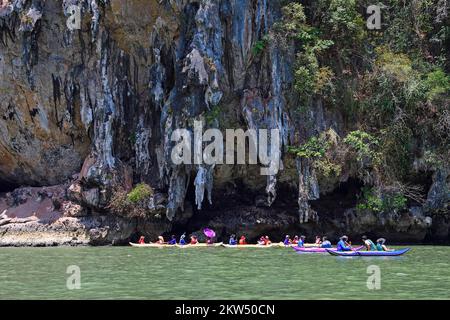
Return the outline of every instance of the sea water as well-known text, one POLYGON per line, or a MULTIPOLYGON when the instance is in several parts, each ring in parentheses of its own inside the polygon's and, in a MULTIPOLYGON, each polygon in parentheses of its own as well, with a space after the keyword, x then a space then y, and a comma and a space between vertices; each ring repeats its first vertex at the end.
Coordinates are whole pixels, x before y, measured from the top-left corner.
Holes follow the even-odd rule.
POLYGON ((440 246, 412 246, 412 250, 401 257, 335 257, 328 254, 298 254, 292 248, 248 249, 202 248, 183 249, 175 248, 89 247, 21 248, 0 248, 0 299, 291 299, 450 299, 450 247, 440 246), (374 276, 378 277, 377 287, 370 284, 374 276), (78 285, 70 285, 75 281, 78 285))

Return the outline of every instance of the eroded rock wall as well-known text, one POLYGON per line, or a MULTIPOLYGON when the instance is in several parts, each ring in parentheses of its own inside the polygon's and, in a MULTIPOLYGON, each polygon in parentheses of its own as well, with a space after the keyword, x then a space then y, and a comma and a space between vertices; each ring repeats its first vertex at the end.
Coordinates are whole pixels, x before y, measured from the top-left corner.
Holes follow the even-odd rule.
MULTIPOLYGON (((341 217, 330 217, 330 212, 316 212, 309 202, 321 198, 321 190, 313 169, 308 162, 294 159, 286 153, 286 146, 300 143, 308 137, 333 127, 337 132, 344 132, 346 125, 338 112, 325 109, 319 100, 312 104, 303 118, 294 116, 289 110, 299 103, 292 86, 294 54, 274 41, 267 43, 262 53, 255 49, 255 44, 269 34, 274 23, 280 19, 280 1, 252 0, 241 1, 123 0, 3 0, 0 9, 0 173, 1 191, 10 191, 15 187, 60 185, 64 191, 59 196, 60 208, 30 193, 24 198, 31 204, 4 204, 0 230, 5 243, 14 243, 15 236, 27 232, 16 220, 15 212, 22 210, 29 232, 37 234, 55 230, 61 234, 59 243, 107 243, 124 241, 137 232, 149 235, 181 229, 195 219, 224 226, 231 232, 236 221, 259 232, 273 229, 274 221, 282 221, 279 230, 301 230, 313 232, 345 232, 383 229, 386 218, 356 219, 351 207, 341 217), (206 128, 280 129, 281 149, 270 151, 281 154, 283 165, 279 174, 267 177, 259 175, 259 167, 250 165, 222 166, 192 165, 176 166, 169 160, 173 146, 169 136, 177 128, 193 129, 194 120, 203 120, 206 128), (109 215, 108 208, 113 190, 118 184, 130 191, 133 184, 147 181, 156 191, 151 208, 155 214, 147 219, 130 219, 109 215), (71 4, 81 7, 81 30, 72 30, 67 27, 71 4), (46 221, 37 213, 43 211, 54 212, 54 219, 46 221), (224 208, 223 203, 233 204, 234 209, 224 208), (249 215, 266 217, 261 220, 249 215)), ((389 234, 406 233, 405 239, 423 240, 432 222, 422 209, 420 213, 404 212, 403 217, 391 215, 389 234)), ((436 172, 430 192, 428 208, 448 202, 448 172, 436 172)), ((337 183, 345 183, 352 173, 346 173, 337 183)), ((5 203, 14 195, 3 195, 5 203)))

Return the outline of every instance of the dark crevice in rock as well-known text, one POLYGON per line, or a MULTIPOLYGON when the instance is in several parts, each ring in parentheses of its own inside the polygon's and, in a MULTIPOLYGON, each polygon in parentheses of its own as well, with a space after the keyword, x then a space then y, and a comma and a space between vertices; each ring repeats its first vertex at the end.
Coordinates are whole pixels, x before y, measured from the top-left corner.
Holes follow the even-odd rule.
POLYGON ((321 195, 320 199, 311 201, 310 202, 312 209, 316 211, 321 218, 338 218, 343 216, 345 211, 350 208, 354 208, 356 205, 361 192, 361 188, 364 186, 363 182, 356 179, 350 179, 347 181, 342 183, 333 191, 325 195, 321 195))
POLYGON ((0 177, 0 193, 11 192, 15 190, 15 189, 19 187, 20 186, 16 184, 2 179, 0 177))

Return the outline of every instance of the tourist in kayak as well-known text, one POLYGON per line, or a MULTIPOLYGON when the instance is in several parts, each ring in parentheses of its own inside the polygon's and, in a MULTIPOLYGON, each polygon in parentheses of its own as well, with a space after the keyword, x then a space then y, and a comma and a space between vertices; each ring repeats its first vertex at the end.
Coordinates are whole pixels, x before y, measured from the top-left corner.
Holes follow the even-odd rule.
POLYGON ((264 239, 264 245, 271 245, 272 243, 270 240, 269 236, 266 235, 264 239))
POLYGON ((283 242, 284 245, 287 246, 291 245, 292 243, 292 242, 289 235, 286 235, 285 240, 283 242))
POLYGON ((386 240, 387 239, 381 238, 377 240, 377 246, 376 244, 377 251, 394 251, 394 249, 391 249, 387 248, 385 244, 386 240))
POLYGON ((186 239, 185 241, 186 235, 186 233, 183 233, 180 238, 179 244, 182 245, 186 245, 186 239))
POLYGON ((141 244, 145 244, 145 237, 143 236, 142 235, 139 239, 138 243, 141 244))
POLYGON ((297 245, 299 241, 299 237, 296 235, 293 240, 292 243, 293 244, 297 245))
POLYGON ((156 244, 165 244, 163 236, 158 236, 158 240, 157 240, 156 244))
POLYGON ((302 237, 301 235, 297 244, 298 247, 304 247, 306 237, 302 235, 302 237))
POLYGON ((239 245, 247 245, 246 238, 244 235, 242 235, 239 241, 239 245))
POLYGON ((171 240, 166 244, 171 245, 175 245, 177 244, 176 237, 175 235, 172 235, 171 240))
POLYGON ((348 242, 348 237, 344 235, 344 236, 341 237, 340 240, 337 245, 337 251, 351 251, 351 247, 348 242))
POLYGON ((365 246, 367 251, 376 251, 377 249, 376 245, 375 245, 371 239, 368 239, 368 237, 364 235, 362 238, 364 245, 365 246))
POLYGON ((206 244, 210 245, 214 244, 214 241, 212 237, 207 237, 207 239, 206 244))
POLYGON ((198 244, 198 240, 197 236, 193 235, 192 234, 190 244, 193 245, 194 245, 198 244))
POLYGON ((234 235, 231 235, 229 241, 229 245, 237 245, 237 242, 236 235, 232 234, 234 235))
POLYGON ((315 244, 320 246, 322 243, 321 237, 320 236, 316 236, 315 244))
POLYGON ((257 242, 258 245, 265 245, 265 240, 264 236, 261 236, 259 240, 257 242))
POLYGON ((322 242, 320 246, 322 248, 332 248, 332 244, 331 243, 327 238, 327 237, 324 236, 322 239, 322 242))

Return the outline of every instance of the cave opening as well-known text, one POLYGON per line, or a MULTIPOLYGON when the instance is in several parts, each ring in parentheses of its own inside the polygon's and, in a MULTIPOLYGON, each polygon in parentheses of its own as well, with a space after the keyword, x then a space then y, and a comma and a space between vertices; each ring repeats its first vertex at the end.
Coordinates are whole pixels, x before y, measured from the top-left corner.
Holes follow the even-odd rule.
POLYGON ((335 189, 331 192, 320 196, 320 199, 311 201, 310 202, 311 207, 321 216, 325 216, 334 217, 342 216, 346 210, 350 208, 354 208, 357 204, 359 195, 361 194, 361 190, 365 183, 357 179, 351 178, 347 181, 342 183, 335 189))
MULTIPOLYGON (((189 218, 180 219, 173 224, 171 230, 164 236, 170 236, 169 233, 174 234, 178 237, 185 232, 187 236, 195 232, 197 233, 205 227, 209 227, 213 228, 218 236, 217 241, 227 241, 230 234, 235 232, 236 225, 236 221, 240 221, 242 218, 252 220, 248 215, 258 214, 264 216, 271 216, 276 217, 278 213, 285 215, 292 215, 296 220, 298 216, 298 206, 297 202, 298 190, 291 185, 283 183, 279 183, 277 187, 277 197, 272 206, 265 205, 263 199, 267 198, 265 192, 265 187, 259 190, 255 190, 249 187, 243 179, 236 179, 220 186, 213 186, 212 204, 209 203, 206 190, 201 209, 198 209, 195 203, 195 188, 194 179, 191 179, 186 192, 185 203, 185 211, 193 211, 189 218)), ((278 240, 280 230, 277 227, 273 226, 268 229, 266 227, 259 231, 265 233, 278 240)), ((252 225, 248 231, 252 234, 259 228, 252 225)), ((256 241, 256 237, 251 236, 247 239, 256 241)), ((178 215, 184 215, 180 211, 178 215)))
POLYGON ((21 187, 20 186, 14 183, 4 180, 0 179, 0 193, 5 193, 13 191, 19 187, 21 187))

